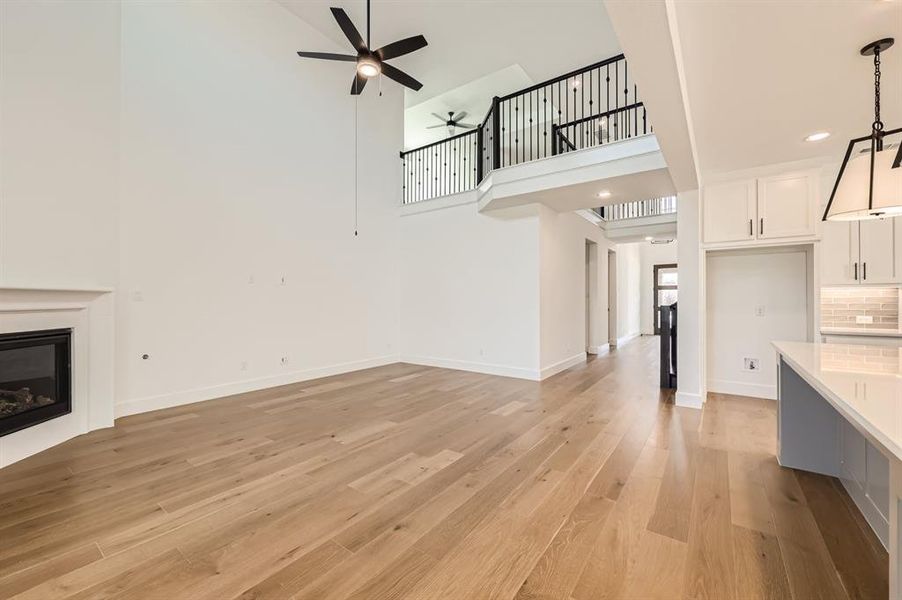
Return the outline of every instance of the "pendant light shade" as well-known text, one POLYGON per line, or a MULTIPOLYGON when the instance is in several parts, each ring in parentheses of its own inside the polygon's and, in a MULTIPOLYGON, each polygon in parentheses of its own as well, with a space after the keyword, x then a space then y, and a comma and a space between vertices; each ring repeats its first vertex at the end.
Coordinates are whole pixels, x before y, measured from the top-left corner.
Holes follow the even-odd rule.
POLYGON ((880 53, 893 45, 893 38, 887 38, 867 45, 861 51, 861 55, 874 55, 875 77, 875 117, 870 135, 851 140, 848 147, 824 215, 824 220, 849 221, 902 216, 902 128, 884 132, 884 125, 880 119, 880 53))
POLYGON ((825 216, 827 220, 858 220, 902 216, 902 167, 893 167, 902 139, 902 129, 884 134, 883 140, 883 150, 871 152, 872 140, 871 136, 850 143, 848 155, 852 157, 846 161, 838 179, 825 216), (871 178, 871 168, 873 158, 873 184, 871 178), (898 138, 891 143, 890 137, 898 138))

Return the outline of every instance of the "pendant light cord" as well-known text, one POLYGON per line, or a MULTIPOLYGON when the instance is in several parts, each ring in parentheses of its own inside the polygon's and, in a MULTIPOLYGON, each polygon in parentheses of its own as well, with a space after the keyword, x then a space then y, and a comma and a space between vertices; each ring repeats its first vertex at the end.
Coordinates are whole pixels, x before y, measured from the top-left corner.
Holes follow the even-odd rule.
POLYGON ((884 127, 880 115, 880 81, 881 77, 880 64, 880 49, 878 45, 874 52, 874 58, 875 78, 874 82, 875 96, 875 103, 874 107, 875 111, 875 120, 872 127, 875 134, 880 135, 884 127))

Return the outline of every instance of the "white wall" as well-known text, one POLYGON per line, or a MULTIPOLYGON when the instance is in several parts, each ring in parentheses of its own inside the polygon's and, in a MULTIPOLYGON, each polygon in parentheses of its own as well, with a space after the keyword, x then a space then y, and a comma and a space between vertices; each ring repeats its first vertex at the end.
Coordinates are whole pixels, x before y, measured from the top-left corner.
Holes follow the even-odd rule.
POLYGON ((659 244, 643 243, 640 247, 640 256, 641 270, 639 283, 640 287, 640 332, 644 335, 654 335, 654 266, 660 264, 677 264, 678 243, 675 239, 671 244, 659 244))
POLYGON ((782 249, 734 251, 709 253, 707 259, 707 391, 776 399, 776 355, 771 345, 772 341, 807 341, 809 281, 806 252, 796 247, 782 249), (759 359, 760 370, 751 372, 744 369, 745 357, 759 359))
POLYGON ((541 356, 542 376, 546 377, 584 359, 587 347, 591 347, 595 352, 607 342, 607 251, 610 245, 599 228, 574 212, 560 213, 540 204, 540 220, 541 356), (594 242, 597 257, 593 277, 594 289, 590 294, 592 316, 590 322, 592 330, 587 344, 586 311, 586 241, 594 242))
POLYGON ((331 48, 333 44, 274 2, 201 3, 128 2, 122 6, 122 195, 117 387, 121 414, 397 360, 399 321, 397 216, 400 185, 397 153, 402 143, 402 90, 386 84, 381 98, 369 88, 359 100, 360 236, 354 236, 354 191, 355 99, 347 93, 354 67, 326 61, 299 61, 294 52, 299 48, 331 48))
POLYGON ((615 249, 617 256, 617 277, 616 281, 617 289, 617 337, 621 340, 637 336, 640 332, 640 280, 641 260, 640 249, 641 243, 630 243, 628 244, 618 244, 615 249))
POLYGON ((535 379, 539 370, 539 216, 536 205, 484 214, 476 212, 476 191, 406 207, 400 221, 400 269, 401 359, 408 362, 535 379))
POLYGON ((24 0, 0 1, 0 287, 51 287, 102 288, 115 286, 117 241, 117 188, 119 101, 120 7, 117 1, 67 2, 24 0))
MULTIPOLYGON (((474 192, 404 207, 401 222, 401 357, 408 362, 456 368, 541 380, 585 359, 587 346, 586 317, 586 242, 596 243, 597 259, 592 283, 595 287, 590 345, 596 351, 607 343, 607 251, 612 246, 600 229, 575 213, 560 213, 538 204, 481 213, 477 212, 474 192)), ((625 285, 621 294, 623 327, 634 334, 638 332, 638 245, 618 246, 618 275, 625 285)))

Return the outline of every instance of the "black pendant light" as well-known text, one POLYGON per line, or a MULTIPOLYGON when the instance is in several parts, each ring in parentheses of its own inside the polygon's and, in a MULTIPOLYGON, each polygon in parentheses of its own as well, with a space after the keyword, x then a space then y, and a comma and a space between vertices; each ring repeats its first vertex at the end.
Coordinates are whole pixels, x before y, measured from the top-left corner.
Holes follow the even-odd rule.
POLYGON ((847 221, 902 216, 902 128, 886 131, 880 116, 880 55, 894 44, 894 38, 885 38, 866 45, 860 52, 862 56, 873 56, 875 73, 874 85, 875 99, 875 116, 870 135, 850 140, 823 218, 825 220, 847 221))

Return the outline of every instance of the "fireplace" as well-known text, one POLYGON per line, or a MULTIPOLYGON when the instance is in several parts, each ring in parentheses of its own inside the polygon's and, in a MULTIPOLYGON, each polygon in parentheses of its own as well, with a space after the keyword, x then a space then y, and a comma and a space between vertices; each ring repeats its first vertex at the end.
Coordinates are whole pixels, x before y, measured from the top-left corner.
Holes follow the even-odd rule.
POLYGON ((71 412, 71 376, 70 371, 71 329, 55 329, 51 330, 0 334, 0 437, 71 412))

